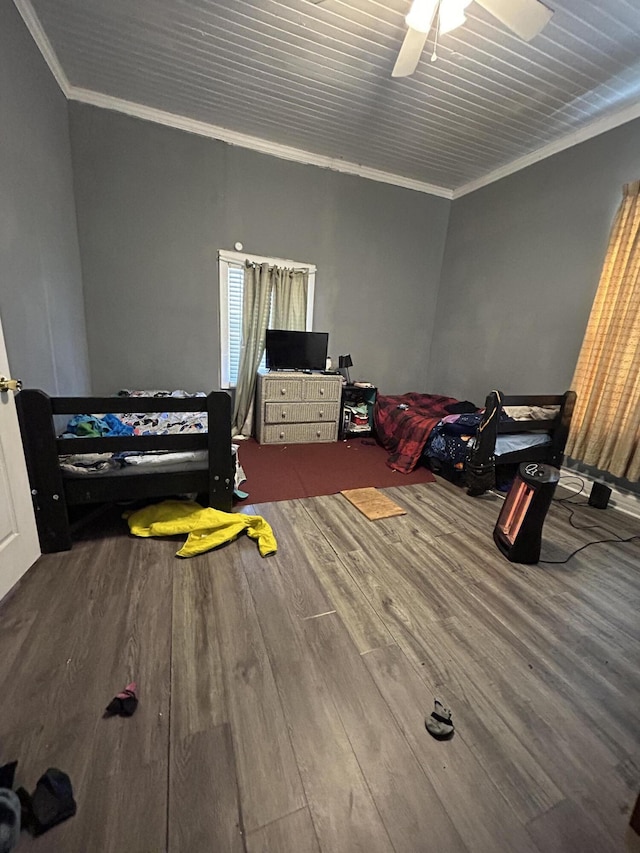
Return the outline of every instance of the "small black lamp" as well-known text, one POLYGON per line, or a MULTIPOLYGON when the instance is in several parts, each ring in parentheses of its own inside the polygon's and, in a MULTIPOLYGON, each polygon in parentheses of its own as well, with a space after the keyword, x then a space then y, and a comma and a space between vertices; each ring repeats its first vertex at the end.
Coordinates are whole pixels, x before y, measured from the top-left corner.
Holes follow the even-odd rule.
POLYGON ((347 381, 348 384, 351 384, 349 369, 353 364, 350 354, 339 356, 339 371, 344 377, 347 381))

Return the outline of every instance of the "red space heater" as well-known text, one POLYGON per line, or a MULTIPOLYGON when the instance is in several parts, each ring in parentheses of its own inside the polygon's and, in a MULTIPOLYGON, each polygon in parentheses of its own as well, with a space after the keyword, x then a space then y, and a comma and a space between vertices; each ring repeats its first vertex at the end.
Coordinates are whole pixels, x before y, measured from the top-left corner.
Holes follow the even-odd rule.
POLYGON ((525 564, 537 563, 540 555, 543 524, 554 494, 560 475, 559 470, 552 466, 540 463, 522 463, 506 498, 493 533, 494 540, 499 549, 510 561, 525 564))

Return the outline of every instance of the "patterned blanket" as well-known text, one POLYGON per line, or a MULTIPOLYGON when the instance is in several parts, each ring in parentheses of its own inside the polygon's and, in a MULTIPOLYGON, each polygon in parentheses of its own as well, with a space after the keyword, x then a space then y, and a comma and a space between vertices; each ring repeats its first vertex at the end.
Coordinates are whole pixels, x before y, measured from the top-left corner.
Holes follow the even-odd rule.
POLYGON ((411 473, 418 463, 428 437, 438 422, 450 412, 445 408, 458 402, 455 398, 411 392, 403 395, 393 396, 378 395, 374 412, 377 439, 390 454, 387 463, 391 468, 402 473, 411 473))

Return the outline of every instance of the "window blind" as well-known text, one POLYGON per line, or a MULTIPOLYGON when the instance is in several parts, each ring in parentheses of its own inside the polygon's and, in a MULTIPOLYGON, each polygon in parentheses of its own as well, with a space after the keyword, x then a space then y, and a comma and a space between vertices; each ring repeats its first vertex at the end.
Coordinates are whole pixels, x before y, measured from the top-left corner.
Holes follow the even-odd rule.
MULTIPOLYGON (((237 384, 242 338, 243 294, 244 278, 244 267, 229 264, 227 277, 228 291, 228 298, 229 350, 229 383, 232 388, 237 384)), ((261 373, 266 371, 266 356, 264 353, 258 369, 261 373)), ((271 327, 271 320, 268 326, 271 327)))
POLYGON ((229 384, 234 387, 237 383, 242 335, 242 318, 244 271, 242 266, 228 265, 228 303, 229 343, 229 384))

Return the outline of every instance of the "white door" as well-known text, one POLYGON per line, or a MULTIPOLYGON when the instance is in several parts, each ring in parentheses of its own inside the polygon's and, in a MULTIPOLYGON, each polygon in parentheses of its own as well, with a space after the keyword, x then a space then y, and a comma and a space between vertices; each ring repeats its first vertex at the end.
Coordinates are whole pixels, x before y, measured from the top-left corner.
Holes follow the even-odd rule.
MULTIPOLYGON (((40 555, 39 544, 17 416, 13 391, 0 391, 0 600, 35 561, 40 555)), ((0 377, 9 377, 10 375, 2 328, 0 322, 0 377)))

